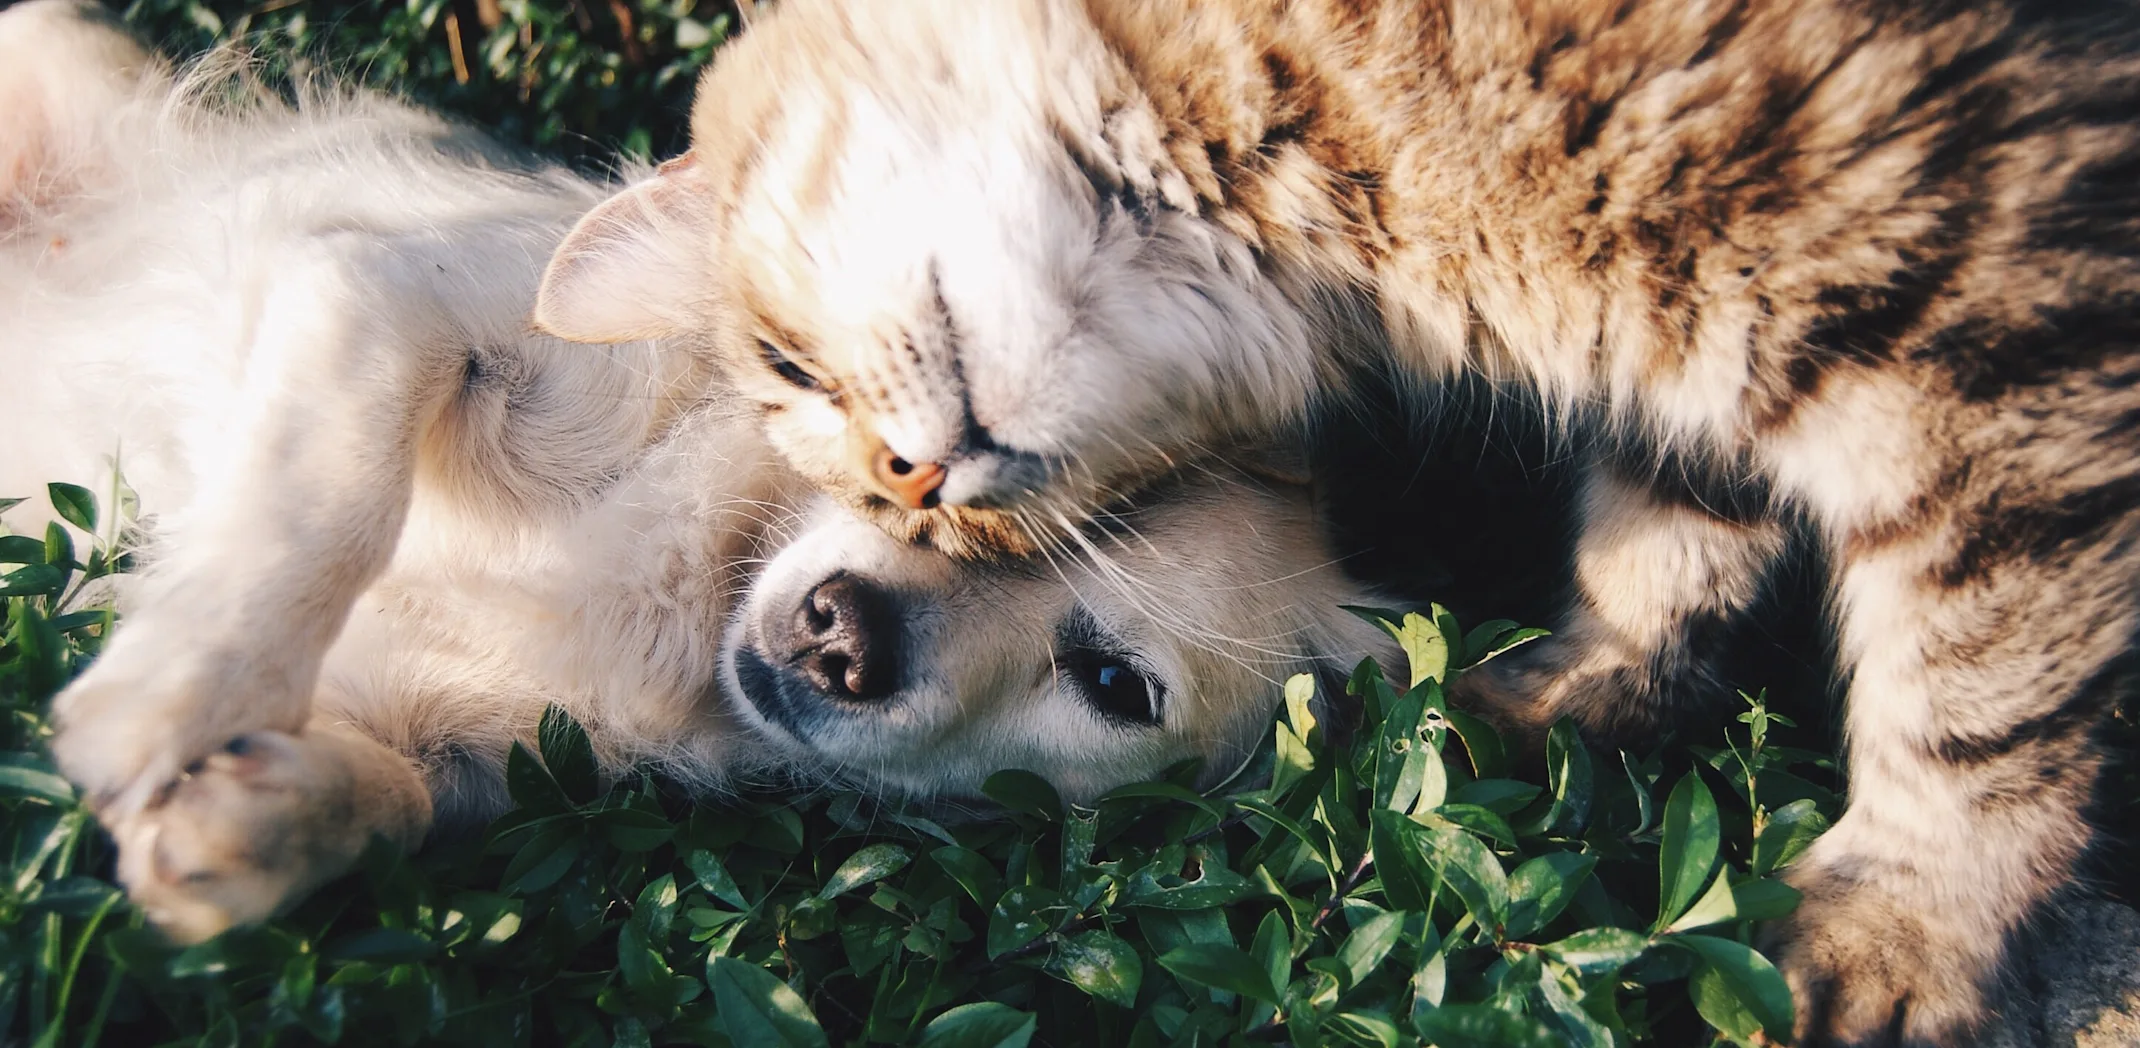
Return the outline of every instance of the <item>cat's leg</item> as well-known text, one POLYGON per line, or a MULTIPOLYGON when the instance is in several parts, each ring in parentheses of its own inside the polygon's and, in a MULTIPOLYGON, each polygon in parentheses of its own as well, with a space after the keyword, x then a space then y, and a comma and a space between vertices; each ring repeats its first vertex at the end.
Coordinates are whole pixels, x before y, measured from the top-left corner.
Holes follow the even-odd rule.
POLYGON ((235 925, 263 920, 350 869, 375 834, 407 850, 420 844, 431 823, 431 798, 422 776, 409 760, 348 725, 319 719, 297 735, 264 729, 235 737, 217 751, 190 764, 139 810, 112 825, 120 850, 117 874, 135 903, 163 932, 182 942, 200 941, 235 925))
POLYGON ((418 434, 460 385, 454 378, 465 354, 421 277, 354 233, 320 236, 277 265, 243 351, 242 416, 199 462, 198 494, 184 507, 152 507, 168 525, 123 626, 93 666, 57 699, 55 756, 108 823, 117 827, 190 765, 251 731, 298 732, 307 721, 321 658, 340 630, 353 601, 391 557, 410 501, 418 434))
POLYGON ((2131 547, 2140 537, 2132 463, 2075 461, 2054 472, 2022 458, 2047 453, 2045 441, 2014 441, 2010 447, 1949 462, 1943 480, 1891 519, 1836 534, 1840 654, 1849 670, 1849 808, 1788 874, 1806 898, 1796 913, 1772 930, 1772 951, 1799 1003, 1799 1044, 1960 1044, 1985 1017, 1985 998, 2009 943, 2036 907, 2064 884, 2091 836, 2081 814, 2102 761, 2092 734, 2114 702, 2140 681, 2131 547))
POLYGON ((1755 602, 1786 541, 1782 526, 1767 512, 1766 499, 1728 491, 1705 497, 1674 475, 1607 457, 1585 469, 1570 607, 1553 634, 1464 674, 1452 688, 1452 701, 1482 713, 1524 741, 1535 743, 1559 717, 1570 716, 1594 741, 1637 743, 1681 711, 1706 705, 1729 693, 1729 685, 1719 679, 1715 661, 1735 621, 1755 602))

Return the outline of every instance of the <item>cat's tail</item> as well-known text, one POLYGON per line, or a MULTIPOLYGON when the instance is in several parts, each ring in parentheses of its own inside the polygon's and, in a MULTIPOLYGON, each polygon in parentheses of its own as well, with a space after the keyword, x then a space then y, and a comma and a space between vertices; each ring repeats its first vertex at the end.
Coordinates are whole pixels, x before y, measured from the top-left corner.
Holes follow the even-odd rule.
POLYGON ((165 78, 164 68, 102 6, 88 0, 33 0, 0 11, 0 237, 4 237, 39 210, 98 185, 116 173, 123 136, 118 134, 117 119, 148 85, 165 78))

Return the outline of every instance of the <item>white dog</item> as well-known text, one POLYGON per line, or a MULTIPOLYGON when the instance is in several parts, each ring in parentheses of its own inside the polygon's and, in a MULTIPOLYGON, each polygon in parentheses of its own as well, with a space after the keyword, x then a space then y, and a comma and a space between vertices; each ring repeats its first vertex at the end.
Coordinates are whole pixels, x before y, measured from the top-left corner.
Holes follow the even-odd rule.
MULTIPOLYGON (((593 349, 532 334, 525 320, 550 249, 606 187, 506 153, 477 134, 382 98, 311 91, 295 106, 265 91, 228 56, 176 76, 81 5, 41 1, 0 13, 0 479, 0 494, 30 494, 50 479, 106 478, 114 455, 149 512, 137 537, 147 568, 120 592, 126 626, 57 706, 56 756, 120 841, 120 878, 158 924, 188 940, 266 915, 345 869, 374 832, 414 847, 440 817, 485 817, 503 808, 502 758, 554 702, 585 724, 606 769, 645 764, 705 791, 753 774, 832 779, 893 795, 971 795, 996 768, 1030 768, 1082 799, 1194 755, 1221 775, 1262 733, 1282 679, 1388 651, 1387 640, 1337 607, 1364 596, 1336 571, 1300 489, 1264 486, 1219 465, 1189 468, 1108 523, 1034 563, 968 564, 894 540, 810 496, 773 458, 702 346, 639 343, 593 349)), ((16 529, 44 526, 33 501, 8 515, 16 529)))

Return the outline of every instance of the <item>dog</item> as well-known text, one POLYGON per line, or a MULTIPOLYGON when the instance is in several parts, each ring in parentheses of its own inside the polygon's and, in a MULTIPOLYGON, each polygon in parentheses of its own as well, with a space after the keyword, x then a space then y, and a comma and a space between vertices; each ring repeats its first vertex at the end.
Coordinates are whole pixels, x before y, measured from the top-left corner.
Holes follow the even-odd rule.
MULTIPOLYGON (((607 773, 645 766, 709 797, 745 782, 832 782, 894 798, 970 798, 993 770, 1024 767, 1080 801, 1192 757, 1216 780, 1253 750, 1289 675, 1345 672, 1359 657, 1392 653, 1388 637, 1339 608, 1374 596, 1338 570, 1304 487, 1204 460, 1029 561, 967 562, 891 537, 819 497, 779 461, 706 346, 687 340, 586 347, 532 332, 527 319, 546 258, 575 220, 614 188, 505 150, 476 132, 381 96, 300 82, 283 97, 227 52, 174 71, 82 4, 43 0, 0 12, 0 367, 7 369, 0 490, 30 493, 52 478, 131 484, 145 513, 125 537, 144 566, 113 592, 125 619, 93 665, 55 700, 53 754, 119 843, 118 876, 155 925, 185 942, 266 917, 347 869, 375 834, 402 846, 505 809, 504 759, 553 703, 582 722, 607 773)), ((11 527, 43 527, 52 507, 38 499, 8 512, 11 527)))

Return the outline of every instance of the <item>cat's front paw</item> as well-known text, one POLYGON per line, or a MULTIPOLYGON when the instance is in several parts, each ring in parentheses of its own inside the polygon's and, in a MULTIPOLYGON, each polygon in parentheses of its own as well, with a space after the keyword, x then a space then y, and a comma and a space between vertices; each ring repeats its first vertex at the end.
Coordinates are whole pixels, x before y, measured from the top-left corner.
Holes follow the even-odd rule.
POLYGON ((1802 1048, 1970 1045, 1989 1016, 1986 994, 2002 953, 2004 934, 1936 901, 1939 893, 1911 891, 1830 873, 1838 867, 1807 864, 1789 877, 1805 898, 1795 913, 1769 928, 1764 946, 1789 983, 1798 1012, 1794 1042, 1802 1048))
POLYGON ((346 764, 305 737, 263 730, 238 736, 210 755, 189 764, 151 796, 143 808, 112 827, 119 846, 118 877, 152 924, 180 943, 200 942, 232 926, 261 921, 352 865, 368 841, 374 819, 359 811, 358 785, 346 764))

